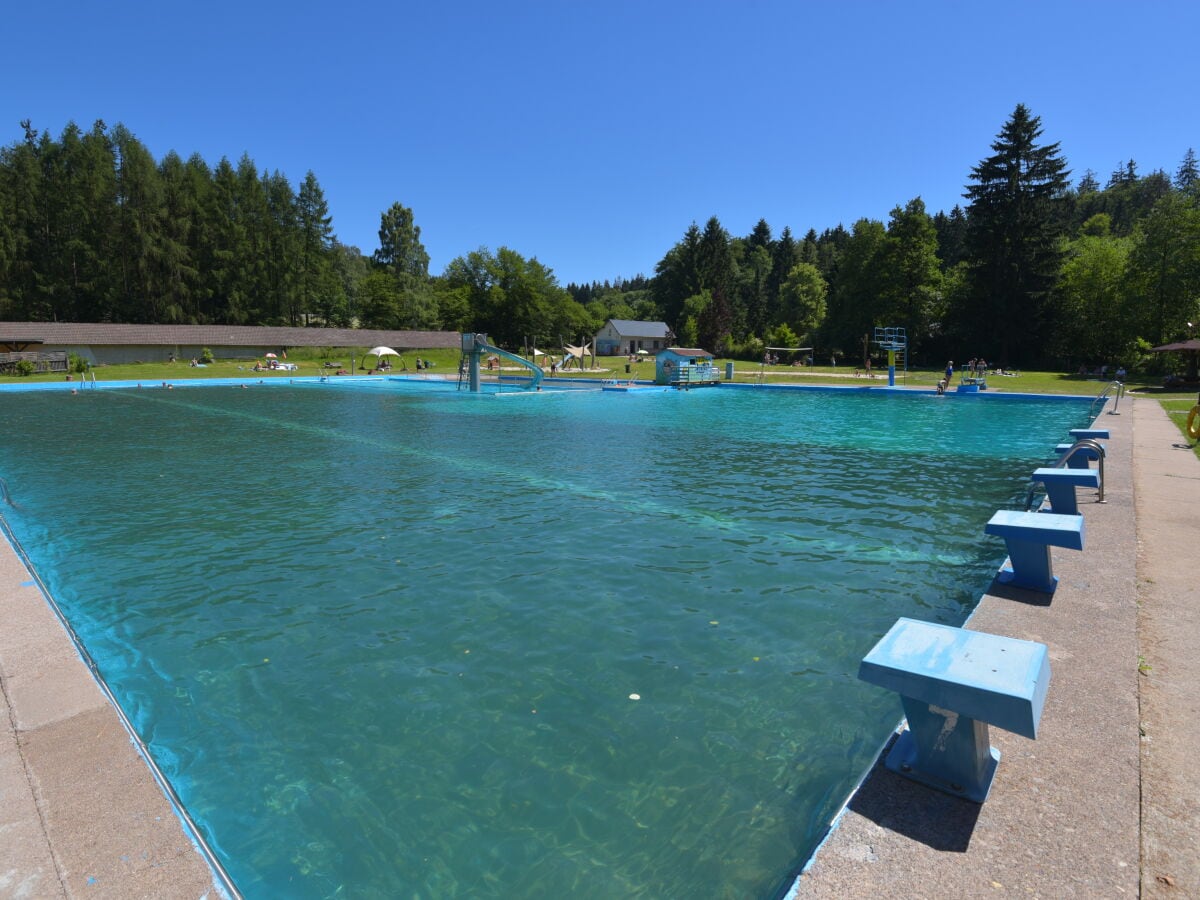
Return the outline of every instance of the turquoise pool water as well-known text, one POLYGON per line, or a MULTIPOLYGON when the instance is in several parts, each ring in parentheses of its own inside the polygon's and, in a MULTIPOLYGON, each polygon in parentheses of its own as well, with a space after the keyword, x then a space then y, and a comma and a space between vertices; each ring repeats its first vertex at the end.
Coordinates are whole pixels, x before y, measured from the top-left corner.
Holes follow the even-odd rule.
POLYGON ((1086 417, 1088 401, 996 402, 979 398, 738 390, 480 397, 375 385, 205 387, 0 396, 0 472, 16 505, 2 511, 161 767, 247 897, 767 897, 788 882, 902 713, 896 698, 855 679, 859 659, 899 615, 960 624, 1005 554, 982 530, 991 512, 1022 497, 1029 472, 1086 417))

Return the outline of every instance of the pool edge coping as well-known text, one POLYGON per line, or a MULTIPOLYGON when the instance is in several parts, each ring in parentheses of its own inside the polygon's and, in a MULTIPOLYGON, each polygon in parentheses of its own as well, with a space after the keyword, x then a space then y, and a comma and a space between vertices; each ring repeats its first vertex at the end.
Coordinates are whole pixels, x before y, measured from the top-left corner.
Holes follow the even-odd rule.
MULTIPOLYGON (((36 809, 38 825, 60 888, 70 897, 74 887, 92 889, 103 880, 101 875, 89 874, 82 885, 73 884, 83 870, 101 871, 104 863, 89 867, 70 844, 122 846, 128 840, 148 847, 121 855, 118 870, 133 879, 167 880, 169 884, 195 883, 201 876, 218 896, 234 900, 242 896, 124 713, 73 628, 45 586, 0 511, 0 596, 10 613, 21 601, 21 589, 35 590, 42 609, 53 617, 38 626, 40 660, 26 668, 11 645, 13 634, 7 630, 0 640, 0 699, 9 727, 0 757, 16 752, 36 809), (75 720, 95 730, 97 715, 101 723, 96 742, 87 744, 93 754, 114 748, 103 739, 113 736, 114 725, 136 756, 136 766, 117 758, 94 759, 89 769, 96 777, 81 785, 76 779, 62 785, 52 764, 39 764, 35 747, 38 735, 70 727, 75 720), (67 812, 81 800, 102 812, 102 822, 76 823, 89 837, 81 841, 72 828, 57 821, 57 811, 67 812), (181 856, 172 830, 177 827, 193 853, 181 856), (114 790, 122 800, 128 798, 130 806, 124 809, 110 807, 114 790), (89 695, 86 684, 93 686, 100 699, 89 695), (10 580, 24 574, 15 591, 10 580), (103 790, 93 791, 97 782, 107 782, 103 790), (45 628, 52 620, 58 627, 45 628)), ((37 839, 17 834, 14 840, 25 844, 25 851, 14 855, 28 859, 28 841, 37 839)), ((28 873, 22 872, 21 887, 28 885, 28 873)))

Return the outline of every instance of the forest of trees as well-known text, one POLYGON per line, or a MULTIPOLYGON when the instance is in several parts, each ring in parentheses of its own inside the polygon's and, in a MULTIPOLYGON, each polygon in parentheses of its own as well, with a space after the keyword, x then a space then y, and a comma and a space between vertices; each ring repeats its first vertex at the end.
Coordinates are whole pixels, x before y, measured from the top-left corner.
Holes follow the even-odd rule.
POLYGON ((786 226, 776 235, 762 219, 747 236, 732 236, 715 217, 689 227, 648 276, 561 286, 550 268, 509 248, 479 248, 453 260, 434 276, 411 210, 396 202, 380 214, 379 245, 369 254, 338 242, 320 183, 310 170, 296 188, 280 172, 262 170, 247 156, 211 166, 196 154, 185 160, 173 151, 157 162, 128 128, 97 122, 86 132, 70 123, 56 139, 23 121, 24 139, 0 150, 0 320, 206 324, 320 325, 485 331, 509 347, 531 341, 550 346, 593 334, 609 318, 666 321, 682 345, 698 345, 723 355, 757 359, 765 346, 816 346, 823 354, 860 358, 864 339, 878 325, 906 327, 912 363, 937 365, 946 358, 980 356, 1008 366, 1138 363, 1147 347, 1189 334, 1189 322, 1200 323, 1200 166, 1189 148, 1173 175, 1159 169, 1142 175, 1133 160, 1120 164, 1103 185, 1090 169, 1073 184, 1059 144, 1043 142, 1040 119, 1019 104, 964 184, 965 205, 931 213, 918 196, 894 207, 887 222, 865 219, 797 237, 786 226))

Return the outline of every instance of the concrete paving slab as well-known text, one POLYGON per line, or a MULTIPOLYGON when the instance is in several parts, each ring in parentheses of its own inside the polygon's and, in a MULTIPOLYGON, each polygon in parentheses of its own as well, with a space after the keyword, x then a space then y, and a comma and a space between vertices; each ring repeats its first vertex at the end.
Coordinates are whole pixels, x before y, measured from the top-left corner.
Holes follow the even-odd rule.
POLYGON ((69 639, 65 640, 64 629, 39 590, 31 585, 11 590, 4 603, 4 637, 0 641, 0 673, 3 677, 13 723, 17 731, 28 731, 57 720, 106 705, 107 700, 86 666, 81 664, 78 653, 69 639))
POLYGON ((99 708, 30 732, 21 743, 27 766, 34 775, 35 792, 68 894, 118 898, 147 897, 201 897, 212 891, 212 877, 206 866, 190 864, 197 860, 196 851, 132 743, 127 732, 108 709, 99 708))
POLYGON ((46 898, 66 896, 60 883, 49 841, 45 833, 16 739, 16 733, 11 728, 0 731, 0 898, 46 898))

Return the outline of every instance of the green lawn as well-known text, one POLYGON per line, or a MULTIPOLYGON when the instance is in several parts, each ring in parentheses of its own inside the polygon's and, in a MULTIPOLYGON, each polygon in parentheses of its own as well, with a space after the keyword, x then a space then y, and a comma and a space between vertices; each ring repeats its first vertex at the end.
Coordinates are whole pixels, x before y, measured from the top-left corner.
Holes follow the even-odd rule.
MULTIPOLYGON (((259 373, 252 370, 256 360, 217 360, 203 367, 192 367, 187 359, 174 362, 146 362, 96 366, 87 376, 73 375, 72 381, 85 377, 90 381, 93 373, 97 381, 140 381, 146 383, 211 378, 250 378, 313 376, 335 372, 338 366, 326 367, 329 362, 350 371, 352 355, 356 372, 364 374, 379 361, 375 357, 364 356, 368 347, 354 348, 298 348, 288 351, 287 363, 298 365, 297 371, 276 370, 259 373)), ((460 354, 456 348, 408 351, 399 358, 391 358, 394 371, 415 371, 416 358, 434 362, 432 373, 456 373, 460 354)), ((0 376, 0 384, 31 382, 62 382, 66 377, 61 373, 26 376, 0 376)))
MULTIPOLYGON (((149 384, 190 379, 217 378, 262 378, 314 376, 337 370, 336 364, 349 371, 353 357, 356 373, 365 374, 378 360, 364 355, 368 347, 354 348, 297 348, 289 352, 287 362, 298 366, 298 371, 253 372, 254 360, 218 360, 206 367, 191 367, 187 360, 173 363, 151 362, 98 366, 91 371, 98 381, 139 381, 149 384)), ((723 378, 727 362, 734 364, 734 381, 740 383, 854 385, 887 384, 887 371, 876 369, 871 377, 851 366, 766 366, 744 361, 721 359, 714 361, 723 378)), ((988 380, 988 391, 1005 392, 1099 395, 1109 382, 1087 377, 1050 372, 1024 371, 1015 376, 991 376, 988 380)), ((1129 377, 1125 390, 1158 398, 1186 439, 1186 417, 1198 398, 1193 391, 1164 391, 1159 378, 1129 377)), ((595 371, 558 373, 566 378, 630 377, 642 380, 654 379, 655 363, 651 355, 629 364, 626 356, 596 357, 595 371)), ((457 349, 412 350, 393 360, 393 372, 416 372, 416 358, 433 362, 430 374, 455 374, 461 354, 457 349)), ((897 385, 934 388, 942 375, 941 371, 912 370, 896 373, 897 385)), ((64 374, 0 377, 0 386, 8 383, 65 381, 64 374)), ((1200 442, 1193 447, 1200 456, 1200 442)))
POLYGON ((1171 395, 1160 398, 1160 402, 1173 422, 1179 429, 1184 441, 1191 445, 1193 452, 1200 458, 1200 442, 1194 442, 1187 436, 1186 427, 1187 420, 1190 410, 1200 404, 1200 397, 1189 395, 1182 396, 1171 395))

